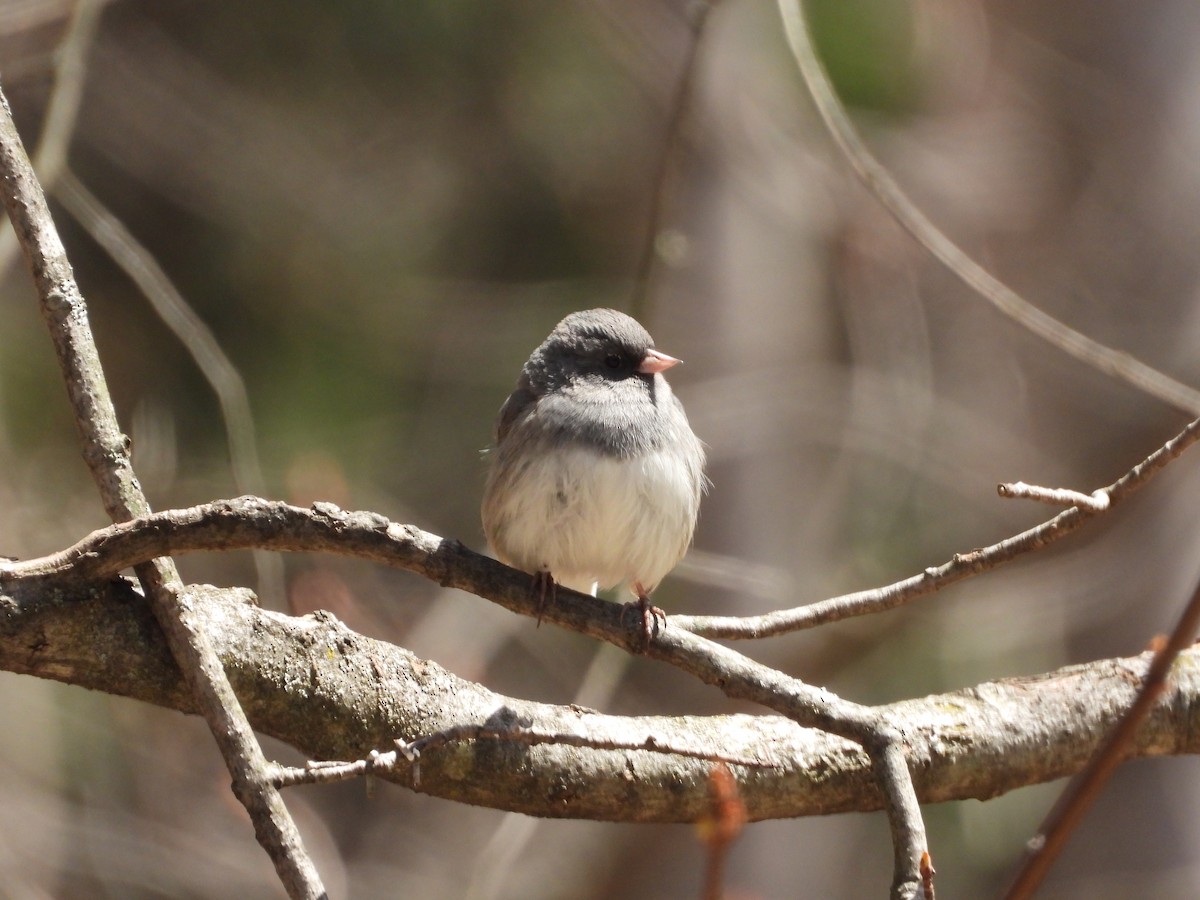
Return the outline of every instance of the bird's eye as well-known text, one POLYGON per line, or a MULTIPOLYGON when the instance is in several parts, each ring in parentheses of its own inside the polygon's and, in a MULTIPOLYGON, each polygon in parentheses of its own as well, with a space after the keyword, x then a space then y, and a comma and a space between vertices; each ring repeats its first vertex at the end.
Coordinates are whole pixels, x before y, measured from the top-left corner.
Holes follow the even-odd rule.
POLYGON ((622 362, 621 356, 617 354, 610 354, 605 357, 604 362, 607 367, 611 369, 616 369, 620 367, 622 362))

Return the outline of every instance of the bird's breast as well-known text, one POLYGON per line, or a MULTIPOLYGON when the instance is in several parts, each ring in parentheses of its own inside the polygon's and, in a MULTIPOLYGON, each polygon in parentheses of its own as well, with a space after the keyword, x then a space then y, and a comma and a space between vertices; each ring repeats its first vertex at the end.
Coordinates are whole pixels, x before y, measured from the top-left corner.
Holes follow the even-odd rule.
POLYGON ((489 481, 483 524, 496 553, 526 571, 548 570, 563 584, 597 581, 603 586, 639 582, 650 589, 679 561, 691 540, 700 496, 699 473, 690 471, 677 450, 668 447, 623 457, 577 445, 568 445, 508 460, 499 459, 489 481))

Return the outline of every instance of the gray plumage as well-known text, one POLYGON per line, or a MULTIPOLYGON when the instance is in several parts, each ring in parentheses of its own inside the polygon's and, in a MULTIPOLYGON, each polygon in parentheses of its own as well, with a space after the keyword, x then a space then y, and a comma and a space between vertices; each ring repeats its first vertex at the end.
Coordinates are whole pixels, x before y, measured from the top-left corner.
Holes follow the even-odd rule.
POLYGON ((686 414, 661 373, 679 361, 655 350, 651 336, 633 319, 615 310, 597 309, 572 314, 561 321, 525 363, 516 387, 499 412, 482 510, 483 525, 491 548, 500 560, 530 573, 548 573, 560 584, 587 592, 624 583, 644 598, 678 562, 690 546, 704 484, 704 448, 690 428, 686 414))

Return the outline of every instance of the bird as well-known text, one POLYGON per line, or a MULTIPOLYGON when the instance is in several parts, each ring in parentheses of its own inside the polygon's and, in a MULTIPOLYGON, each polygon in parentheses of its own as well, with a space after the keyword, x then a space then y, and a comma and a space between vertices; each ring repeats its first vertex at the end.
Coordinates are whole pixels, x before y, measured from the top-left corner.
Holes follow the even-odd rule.
POLYGON ((625 606, 640 613, 646 648, 667 615, 649 601, 651 592, 684 556, 693 539, 702 494, 706 491, 705 450, 663 374, 682 361, 656 349, 648 331, 632 317, 613 309, 591 309, 566 315, 529 357, 513 390, 498 413, 482 504, 482 521, 488 544, 498 560, 532 575, 539 598, 539 623, 548 596, 557 602, 556 584, 589 594, 625 584, 636 598, 625 606))

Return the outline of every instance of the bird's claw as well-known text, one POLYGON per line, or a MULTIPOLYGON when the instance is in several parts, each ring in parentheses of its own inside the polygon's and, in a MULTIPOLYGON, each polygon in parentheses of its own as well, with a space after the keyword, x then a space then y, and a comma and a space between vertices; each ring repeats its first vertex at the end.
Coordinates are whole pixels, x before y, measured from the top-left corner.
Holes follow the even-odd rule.
POLYGON ((549 571, 540 571, 533 575, 530 587, 530 598, 536 598, 537 606, 536 624, 539 628, 547 605, 554 605, 557 601, 557 584, 549 571))
POLYGON ((646 650, 659 630, 659 619, 664 630, 667 623, 666 613, 660 608, 651 604, 649 598, 645 593, 639 592, 638 599, 624 604, 621 615, 622 626, 625 625, 626 617, 631 611, 636 610, 640 613, 642 621, 642 632, 644 640, 642 652, 646 650))

